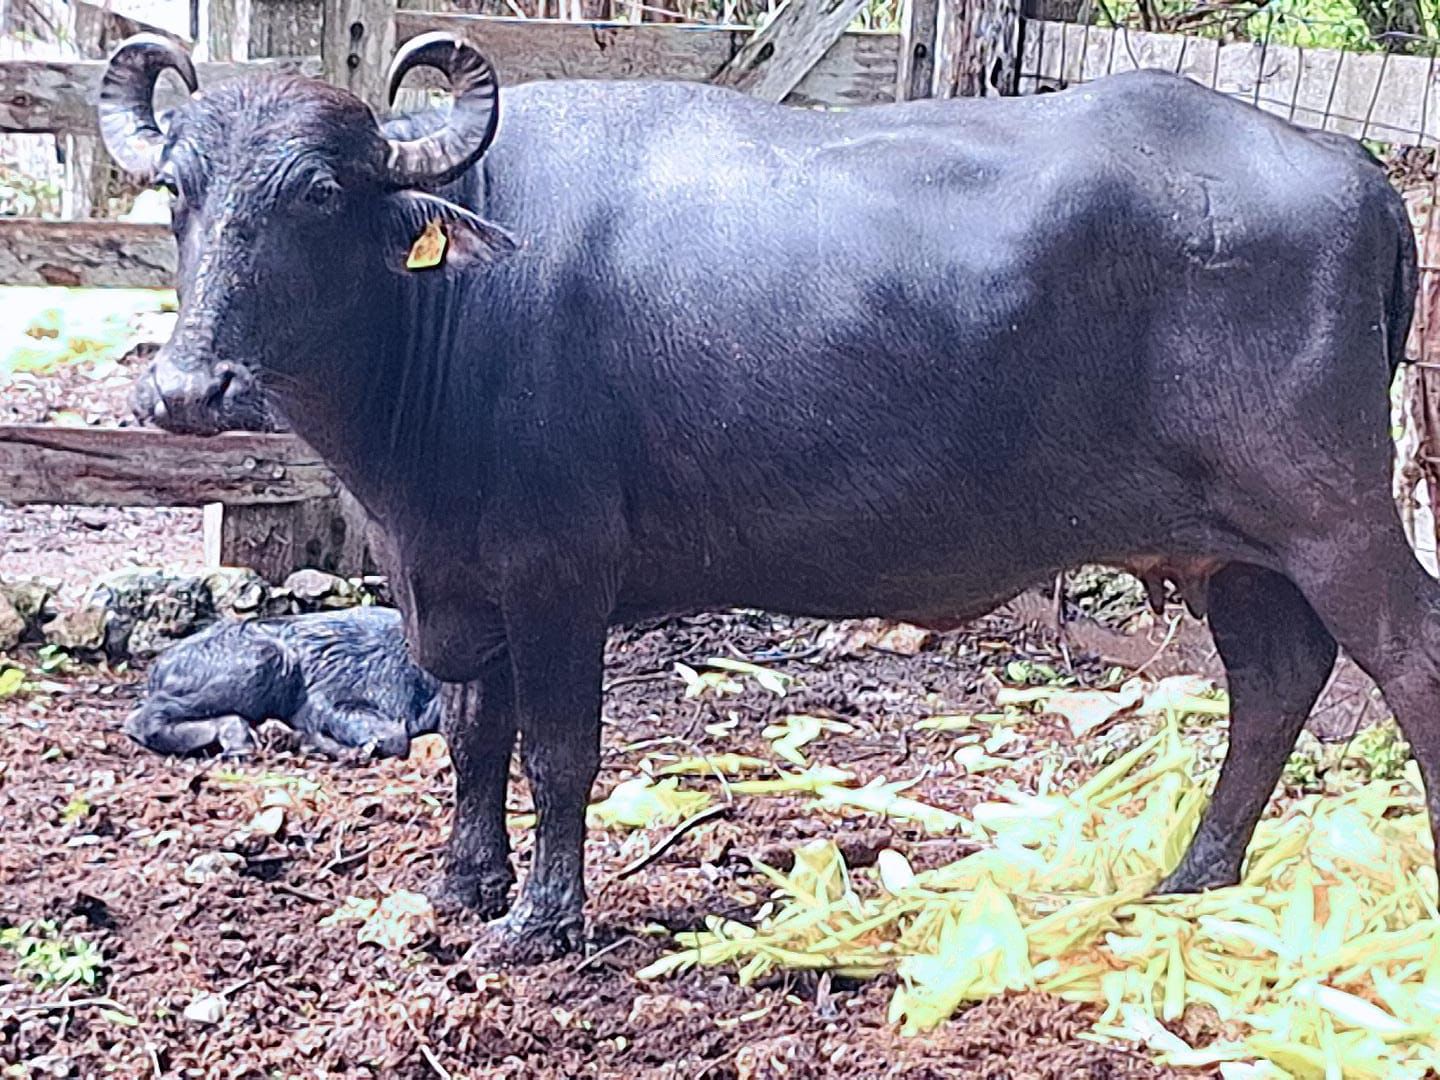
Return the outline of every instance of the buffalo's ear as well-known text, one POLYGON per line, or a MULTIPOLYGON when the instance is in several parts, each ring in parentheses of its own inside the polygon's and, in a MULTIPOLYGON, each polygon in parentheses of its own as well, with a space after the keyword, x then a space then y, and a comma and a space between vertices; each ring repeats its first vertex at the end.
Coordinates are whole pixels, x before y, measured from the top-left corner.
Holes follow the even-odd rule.
POLYGON ((394 247, 396 265, 415 271, 444 266, 460 269, 493 265, 518 250, 519 242, 507 231, 458 205, 436 196, 414 191, 402 191, 390 195, 386 227, 388 244, 394 247))

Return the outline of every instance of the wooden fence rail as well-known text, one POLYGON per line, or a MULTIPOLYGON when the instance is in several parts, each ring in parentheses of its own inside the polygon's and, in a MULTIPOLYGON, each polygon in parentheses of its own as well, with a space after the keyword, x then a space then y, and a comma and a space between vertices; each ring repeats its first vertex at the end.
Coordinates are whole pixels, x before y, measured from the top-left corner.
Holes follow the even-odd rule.
MULTIPOLYGON (((1430 58, 1245 43, 1224 44, 1190 36, 1026 20, 1020 62, 1020 92, 1087 81, 1110 72, 1148 66, 1172 70, 1313 127, 1412 145, 1440 145, 1440 79, 1430 58)), ((472 39, 492 58, 506 84, 560 78, 653 78, 708 81, 720 74, 742 50, 754 31, 744 28, 655 24, 589 24, 400 10, 395 15, 397 42, 436 28, 472 39)), ((0 61, 0 132, 95 133, 95 95, 104 66, 103 61, 44 61, 0 61)), ((785 99, 797 105, 852 106, 895 100, 903 36, 889 33, 851 32, 839 37, 785 99)), ((213 83, 243 73, 297 69, 316 75, 322 69, 319 57, 200 64, 201 83, 213 83)), ((162 84, 159 105, 178 101, 178 86, 162 84)))
MULTIPOLYGON (((1413 144, 1440 145, 1440 86, 1428 59, 1246 44, 1225 45, 1199 38, 1027 20, 1019 63, 1019 89, 1024 92, 1092 79, 1108 72, 1148 66, 1173 70, 1311 127, 1413 144)), ((469 37, 494 58, 506 83, 559 78, 658 78, 706 81, 723 73, 753 33, 749 29, 660 24, 586 24, 401 10, 394 15, 398 42, 435 28, 469 37)), ((100 222, 59 223, 0 218, 0 285, 70 285, 161 288, 173 285, 174 247, 163 227, 100 222)), ((97 61, 52 62, 0 62, 0 131, 94 131, 94 97, 104 65, 97 61)), ((785 98, 795 104, 856 105, 894 100, 900 75, 902 35, 852 32, 841 35, 785 98)), ((318 57, 201 65, 202 80, 218 80, 253 71, 297 69, 312 73, 321 70, 318 57)))
MULTIPOLYGON (((106 65, 104 60, 75 60, 53 61, 0 61, 0 132, 47 134, 98 134, 96 107, 99 87, 106 65)), ((242 74, 276 71, 302 70, 311 75, 320 73, 319 58, 255 60, 244 63, 199 63, 196 70, 203 86, 242 74)), ((156 108, 168 108, 183 101, 183 86, 167 75, 157 87, 156 108)))
POLYGON ((217 502, 232 506, 276 505, 337 496, 341 486, 319 457, 300 440, 291 435, 234 433, 212 437, 186 436, 142 428, 67 427, 51 425, 0 425, 0 468, 4 501, 14 505, 45 504, 148 507, 199 506, 217 502))
POLYGON ((0 285, 94 287, 171 288, 175 287, 176 249, 167 226, 95 220, 69 222, 0 217, 0 285))
POLYGON ((139 428, 60 427, 51 425, 0 425, 0 501, 12 505, 46 504, 133 507, 205 507, 205 559, 208 564, 244 565, 275 582, 305 566, 351 574, 374 570, 366 516, 317 454, 292 435, 233 433, 210 437, 186 436, 139 428))
MULTIPOLYGON (((475 41, 494 62, 505 84, 560 78, 654 78, 707 81, 722 71, 753 33, 750 29, 669 24, 585 24, 400 10, 395 16, 397 42, 434 29, 456 33, 475 41)), ((104 61, 27 61, 0 61, 0 132, 96 134, 95 104, 104 61)), ((847 33, 831 46, 786 99, 795 104, 839 106, 871 104, 895 99, 900 37, 883 33, 847 33)), ((203 86, 244 73, 300 69, 312 75, 322 71, 319 57, 199 64, 198 71, 203 86)), ((179 85, 165 81, 156 99, 159 108, 179 101, 179 85)))

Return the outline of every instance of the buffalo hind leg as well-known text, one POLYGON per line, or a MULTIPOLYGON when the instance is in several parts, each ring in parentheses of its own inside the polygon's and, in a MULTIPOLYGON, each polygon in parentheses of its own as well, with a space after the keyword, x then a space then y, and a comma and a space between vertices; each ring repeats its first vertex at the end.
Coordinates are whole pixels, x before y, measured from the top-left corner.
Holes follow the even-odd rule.
POLYGON ((1227 753, 1212 797, 1193 840, 1177 868, 1157 887, 1159 892, 1194 892, 1238 883, 1251 834, 1273 793, 1300 732, 1332 670, 1336 654, 1336 643, 1296 586, 1280 574, 1247 564, 1231 563, 1212 576, 1208 590, 1209 622, 1217 649, 1226 669, 1231 711, 1227 753))
POLYGON ((495 919, 507 912, 515 875, 511 863, 505 808, 515 736, 512 687, 509 661, 503 655, 489 664, 479 681, 441 685, 441 729, 449 749, 455 775, 456 805, 441 878, 428 891, 437 908, 447 913, 469 908, 485 919, 495 919))
POLYGON ((1405 538, 1387 488, 1380 488, 1372 505, 1357 507, 1333 535, 1315 539, 1294 553, 1291 574, 1347 654, 1375 681, 1409 744, 1423 779, 1433 838, 1440 836, 1440 584, 1420 566, 1405 538))

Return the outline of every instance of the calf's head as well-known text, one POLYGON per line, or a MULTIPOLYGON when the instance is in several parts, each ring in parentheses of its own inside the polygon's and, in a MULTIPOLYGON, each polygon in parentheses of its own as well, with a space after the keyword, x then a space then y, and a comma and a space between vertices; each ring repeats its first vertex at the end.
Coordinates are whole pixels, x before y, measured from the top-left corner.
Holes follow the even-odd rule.
POLYGON ((444 232, 444 261, 451 270, 499 258, 514 248, 511 238, 470 211, 429 193, 471 169, 493 139, 498 123, 497 84, 491 65, 472 47, 445 34, 427 34, 409 41, 394 58, 389 78, 390 100, 413 68, 434 67, 448 79, 455 99, 446 120, 416 138, 388 138, 367 106, 349 93, 298 75, 236 79, 202 92, 188 54, 168 39, 140 34, 123 43, 110 59, 102 85, 98 118, 106 147, 118 163, 138 179, 166 187, 173 195, 172 226, 178 246, 180 312, 175 331, 145 375, 146 407, 169 429, 211 434, 261 386, 279 389, 305 375, 313 381, 344 377, 344 370, 315 370, 325 359, 363 351, 379 316, 389 276, 407 274, 407 255, 427 227, 444 232), (158 77, 171 70, 191 92, 164 132, 156 120, 152 97, 158 77))

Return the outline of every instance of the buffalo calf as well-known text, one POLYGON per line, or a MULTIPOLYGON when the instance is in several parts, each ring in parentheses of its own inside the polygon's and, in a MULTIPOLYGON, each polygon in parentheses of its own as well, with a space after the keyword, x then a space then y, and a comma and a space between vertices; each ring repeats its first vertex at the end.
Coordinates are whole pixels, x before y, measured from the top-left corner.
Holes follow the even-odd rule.
POLYGON ((439 683, 409 661, 399 614, 391 609, 360 607, 336 612, 221 622, 166 649, 149 669, 145 701, 127 720, 124 731, 143 746, 163 754, 186 754, 217 747, 227 753, 247 752, 255 746, 252 728, 267 719, 282 720, 301 735, 303 743, 336 757, 360 750, 384 757, 406 757, 411 738, 439 730, 439 683))

